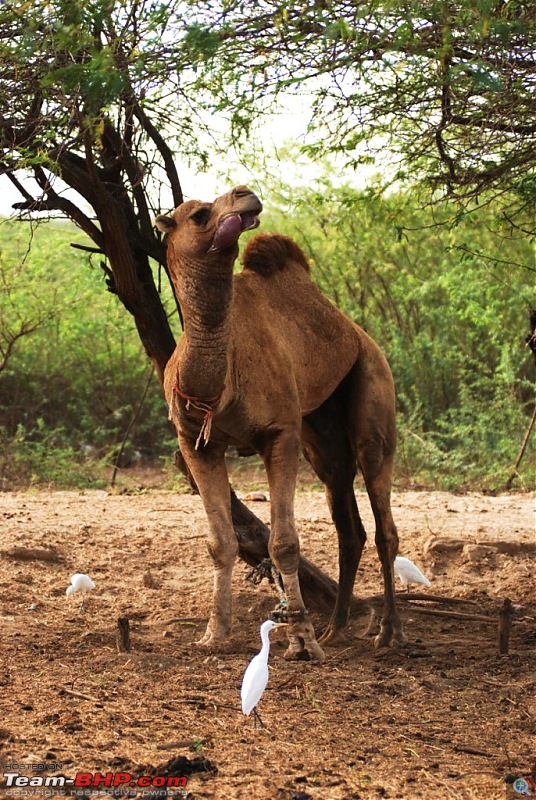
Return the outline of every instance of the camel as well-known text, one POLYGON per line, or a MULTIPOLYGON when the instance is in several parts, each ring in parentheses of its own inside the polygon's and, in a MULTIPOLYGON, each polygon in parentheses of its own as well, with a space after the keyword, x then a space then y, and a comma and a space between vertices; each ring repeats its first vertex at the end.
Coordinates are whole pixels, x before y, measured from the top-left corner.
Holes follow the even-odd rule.
POLYGON ((210 203, 189 200, 175 209, 172 216, 158 216, 156 226, 167 235, 168 270, 183 314, 184 332, 165 369, 164 387, 172 421, 177 429, 179 448, 201 496, 209 526, 208 548, 214 564, 212 606, 206 630, 198 645, 218 647, 230 636, 232 616, 231 579, 237 548, 231 517, 229 481, 223 455, 229 446, 258 452, 267 472, 271 503, 270 556, 282 577, 287 602, 289 644, 285 657, 324 660, 322 645, 343 642, 356 573, 366 538, 352 484, 360 467, 375 518, 376 544, 383 572, 385 606, 375 646, 399 646, 405 641, 395 602, 393 562, 398 550, 398 536, 390 506, 392 466, 396 442, 394 385, 391 372, 383 353, 367 333, 340 312, 321 292, 311 279, 308 261, 296 242, 284 236, 258 234, 245 246, 242 271, 233 276, 240 234, 258 226, 263 204, 246 186, 239 186, 210 203), (339 584, 333 613, 325 633, 318 642, 301 595, 298 578, 299 542, 294 520, 294 496, 301 449, 327 490, 326 497, 339 540, 339 584))

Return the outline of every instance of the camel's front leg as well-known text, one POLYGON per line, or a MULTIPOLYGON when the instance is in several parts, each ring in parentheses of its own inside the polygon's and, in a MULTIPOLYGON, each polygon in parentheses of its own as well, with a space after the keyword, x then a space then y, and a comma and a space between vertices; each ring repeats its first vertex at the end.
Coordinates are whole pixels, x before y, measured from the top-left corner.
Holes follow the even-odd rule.
POLYGON ((317 642, 313 626, 308 617, 301 593, 298 576, 298 567, 300 555, 299 542, 294 520, 294 497, 300 448, 299 434, 282 434, 264 450, 263 457, 269 482, 271 503, 271 530, 269 544, 270 557, 282 576, 287 602, 289 647, 285 655, 289 658, 310 658, 322 663, 325 659, 325 655, 317 642))
POLYGON ((216 449, 210 445, 205 449, 196 451, 190 443, 179 436, 179 445, 198 488, 206 512, 209 529, 208 548, 214 564, 212 606, 206 630, 204 634, 197 644, 207 646, 218 646, 230 636, 232 620, 232 571, 238 549, 238 545, 232 524, 229 482, 224 460, 224 450, 216 449))

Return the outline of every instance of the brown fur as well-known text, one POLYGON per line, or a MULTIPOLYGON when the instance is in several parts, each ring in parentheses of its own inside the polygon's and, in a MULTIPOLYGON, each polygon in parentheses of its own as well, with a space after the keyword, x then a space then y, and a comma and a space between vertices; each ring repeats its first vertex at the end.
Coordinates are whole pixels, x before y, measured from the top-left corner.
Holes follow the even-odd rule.
POLYGON ((354 580, 366 537, 359 515, 352 485, 359 465, 363 474, 376 522, 376 543, 384 575, 385 609, 377 645, 398 644, 404 639, 395 604, 393 564, 399 542, 390 507, 391 471, 396 442, 394 388, 388 364, 372 338, 334 307, 311 280, 305 255, 295 243, 282 235, 258 236, 245 247, 243 272, 233 276, 240 231, 257 225, 261 202, 245 187, 238 187, 210 204, 187 203, 175 210, 173 218, 158 218, 157 225, 168 234, 168 264, 184 317, 184 333, 166 368, 164 383, 171 415, 177 429, 180 449, 201 494, 209 526, 209 548, 214 564, 213 607, 202 644, 213 646, 226 639, 231 628, 231 577, 237 546, 232 524, 228 480, 224 458, 228 445, 257 450, 266 467, 271 497, 270 555, 283 577, 289 612, 289 656, 303 656, 303 649, 320 661, 324 656, 305 611, 298 580, 299 544, 293 517, 294 494, 301 447, 326 488, 326 496, 339 538, 339 588, 335 608, 323 641, 330 643, 340 639, 347 621, 354 580))
POLYGON ((310 265, 305 255, 299 246, 290 238, 279 234, 265 235, 260 234, 249 240, 244 250, 242 261, 244 268, 254 271, 261 275, 268 275, 278 270, 288 269, 291 264, 297 264, 310 274, 310 265))

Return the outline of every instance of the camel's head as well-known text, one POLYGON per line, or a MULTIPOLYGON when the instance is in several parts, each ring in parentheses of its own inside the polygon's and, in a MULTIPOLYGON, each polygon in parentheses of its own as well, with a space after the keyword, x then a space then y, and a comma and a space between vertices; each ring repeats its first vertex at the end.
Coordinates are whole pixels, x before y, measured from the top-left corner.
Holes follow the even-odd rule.
POLYGON ((197 260, 201 254, 230 252, 237 249, 238 240, 242 232, 256 227, 260 224, 259 215, 262 210, 262 202, 245 186, 238 186, 209 204, 198 201, 188 201, 177 207, 170 217, 161 215, 157 217, 155 223, 160 231, 169 235, 169 245, 186 257, 194 255, 197 260))

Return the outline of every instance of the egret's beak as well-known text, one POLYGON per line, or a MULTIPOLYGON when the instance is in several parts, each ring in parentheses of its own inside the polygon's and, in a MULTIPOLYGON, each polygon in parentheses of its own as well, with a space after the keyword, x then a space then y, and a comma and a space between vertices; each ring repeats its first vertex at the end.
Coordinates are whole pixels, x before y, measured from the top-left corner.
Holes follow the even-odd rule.
POLYGON ((288 626, 288 623, 280 622, 282 623, 275 623, 275 627, 284 627, 288 626))

